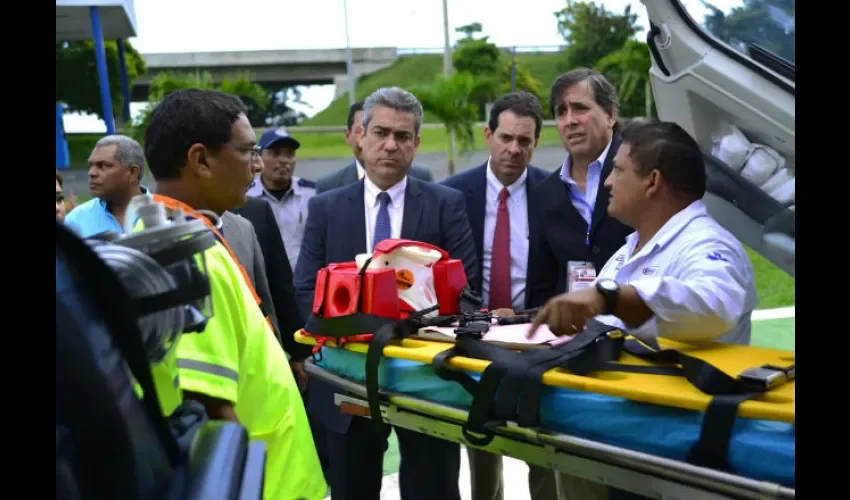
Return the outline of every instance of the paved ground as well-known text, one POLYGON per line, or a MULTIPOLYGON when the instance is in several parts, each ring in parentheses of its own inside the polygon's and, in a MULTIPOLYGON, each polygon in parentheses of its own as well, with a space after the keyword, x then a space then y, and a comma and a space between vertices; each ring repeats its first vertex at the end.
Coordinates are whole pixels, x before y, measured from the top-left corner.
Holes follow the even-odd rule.
MULTIPOLYGON (((753 345, 795 351, 795 306, 781 308, 755 311, 753 315, 753 345)), ((528 483, 528 467, 524 462, 510 457, 503 457, 505 491, 504 498, 512 500, 529 500, 528 483)), ((399 500, 398 479, 398 446, 394 434, 390 437, 390 445, 385 458, 385 474, 382 487, 381 500, 399 500)), ((462 500, 471 500, 468 459, 466 452, 462 450, 462 460, 459 483, 462 500)))
MULTIPOLYGON (((342 159, 328 159, 298 160, 296 174, 302 177, 313 180, 347 165, 352 160, 346 158, 342 159)), ((447 155, 443 153, 428 153, 417 156, 416 163, 429 167, 437 181, 447 177, 448 173, 447 155)), ((558 147, 545 147, 537 150, 533 158, 533 164, 542 168, 553 170, 563 162, 564 150, 558 147)), ((72 191, 79 196, 88 193, 86 172, 81 170, 67 170, 62 172, 68 190, 72 191)), ((489 155, 486 151, 479 151, 460 158, 456 161, 456 171, 459 172, 484 163, 489 155)), ((149 187, 154 185, 152 177, 148 174, 143 180, 149 187)))

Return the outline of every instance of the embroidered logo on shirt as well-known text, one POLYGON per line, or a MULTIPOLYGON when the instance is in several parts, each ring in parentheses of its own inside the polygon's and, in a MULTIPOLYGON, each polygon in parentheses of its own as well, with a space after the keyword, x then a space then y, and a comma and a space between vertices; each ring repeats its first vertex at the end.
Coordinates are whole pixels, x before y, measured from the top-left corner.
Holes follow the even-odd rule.
POLYGON ((642 274, 645 276, 649 276, 655 274, 658 269, 658 266, 649 266, 651 267, 647 267, 642 270, 642 274))
POLYGON ((624 254, 620 254, 615 257, 615 260, 617 263, 615 267, 615 271, 620 269, 621 268, 623 264, 625 259, 625 255, 624 254))
POLYGON ((707 257, 710 260, 714 261, 718 261, 729 262, 726 258, 717 251, 714 252, 710 253, 709 253, 707 257))

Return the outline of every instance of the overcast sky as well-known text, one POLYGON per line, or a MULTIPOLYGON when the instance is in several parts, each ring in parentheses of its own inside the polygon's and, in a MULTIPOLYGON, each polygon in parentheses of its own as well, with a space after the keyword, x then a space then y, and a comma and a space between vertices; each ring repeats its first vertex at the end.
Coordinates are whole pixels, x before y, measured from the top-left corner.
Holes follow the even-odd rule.
MULTIPOLYGON (((134 0, 138 36, 130 40, 140 53, 230 51, 342 48, 346 46, 343 0, 311 0, 299 2, 287 0, 134 0)), ((354 47, 440 48, 443 44, 443 16, 441 0, 347 0, 350 44, 354 47)), ((565 6, 565 0, 447 0, 451 43, 461 35, 453 32, 455 27, 475 22, 482 23, 484 33, 499 46, 555 46, 564 43, 558 33, 554 13, 565 6)), ((327 85, 305 89, 303 99, 314 107, 304 110, 309 116, 319 111, 333 101, 334 87, 327 85)), ((66 132, 104 132, 105 128, 102 121, 90 116, 65 115, 66 132)), ((629 3, 639 16, 638 24, 644 29, 648 26, 645 9, 638 0, 604 0, 603 5, 610 10, 620 14, 629 3)), ((742 4, 741 0, 712 0, 715 5, 726 7, 742 4)), ((703 10, 699 0, 686 0, 687 8, 703 10)), ((134 115, 142 105, 132 105, 134 115)))

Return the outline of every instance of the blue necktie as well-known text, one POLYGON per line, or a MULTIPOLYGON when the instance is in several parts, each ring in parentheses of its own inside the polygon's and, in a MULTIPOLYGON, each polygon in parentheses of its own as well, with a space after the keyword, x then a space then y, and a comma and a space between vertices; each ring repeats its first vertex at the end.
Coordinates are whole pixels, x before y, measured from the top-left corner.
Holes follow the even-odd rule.
POLYGON ((378 198, 380 205, 376 219, 373 240, 373 248, 383 240, 391 238, 391 229, 390 218, 388 210, 388 204, 391 202, 389 194, 385 192, 380 192, 378 198))

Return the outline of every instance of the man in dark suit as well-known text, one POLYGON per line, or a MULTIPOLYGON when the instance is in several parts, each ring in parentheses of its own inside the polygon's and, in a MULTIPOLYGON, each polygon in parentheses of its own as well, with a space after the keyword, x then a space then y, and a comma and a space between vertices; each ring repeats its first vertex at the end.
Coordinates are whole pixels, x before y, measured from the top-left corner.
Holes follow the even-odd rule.
MULTIPOLYGON (((362 151, 359 141, 364 129, 362 118, 363 102, 361 101, 351 106, 349 110, 345 134, 346 143, 351 147, 355 160, 344 168, 319 178, 316 182, 316 194, 349 184, 356 183, 364 177, 365 173, 362 158, 362 151)), ((409 176, 418 178, 427 181, 433 181, 433 176, 430 170, 424 166, 412 164, 408 172, 409 176)))
MULTIPOLYGON (((387 238, 405 238, 429 243, 444 249, 454 258, 462 260, 468 277, 473 283, 478 281, 478 266, 475 248, 462 194, 439 184, 421 181, 407 175, 418 145, 422 118, 422 106, 412 94, 396 87, 379 89, 366 100, 364 107, 364 132, 361 142, 366 175, 362 181, 316 196, 310 200, 304 240, 295 273, 295 287, 299 308, 306 319, 311 313, 317 271, 331 263, 355 260, 356 255, 373 251, 375 244, 387 238)), ((376 434, 368 419, 342 414, 334 404, 335 388, 312 378, 308 387, 307 409, 325 427, 330 465, 327 475, 335 500, 379 500, 382 480, 382 465, 388 434, 376 434)), ((396 427, 401 452, 400 486, 402 498, 406 500, 459 500, 460 445, 396 427)))
MULTIPOLYGON (((542 306, 555 295, 585 287, 590 281, 576 279, 580 273, 592 278, 625 242, 632 229, 608 214, 609 190, 603 183, 613 170, 613 159, 621 143, 618 133, 617 114, 618 99, 615 88, 603 75, 592 69, 577 68, 559 76, 552 85, 549 104, 567 155, 561 167, 531 191, 533 198, 540 202, 535 207, 538 226, 537 237, 531 246, 530 259, 536 264, 530 269, 528 306, 533 307, 542 306)), ((603 485, 560 473, 558 483, 563 497, 607 500, 607 488, 603 485)))
POLYGON ((282 346, 290 356, 290 364, 302 391, 306 384, 306 376, 303 365, 304 360, 312 353, 310 347, 294 342, 294 332, 303 327, 304 323, 296 306, 292 272, 276 219, 269 203, 261 199, 249 197, 244 205, 230 211, 242 216, 252 223, 265 263, 265 267, 269 290, 279 326, 282 346))
MULTIPOLYGON (((480 292, 486 306, 493 310, 504 309, 521 310, 527 307, 527 277, 535 262, 529 260, 529 242, 537 240, 539 229, 532 210, 540 201, 528 196, 532 189, 546 179, 549 172, 529 164, 538 142, 543 120, 543 111, 538 98, 528 92, 501 95, 493 104, 484 134, 490 154, 488 161, 479 166, 446 179, 442 183, 463 193, 476 247, 480 280, 473 285, 480 292)), ((502 500, 504 496, 502 456, 467 447, 470 467, 472 500, 502 500)), ((555 472, 529 463, 529 486, 531 500, 547 500, 558 498, 555 472)))

